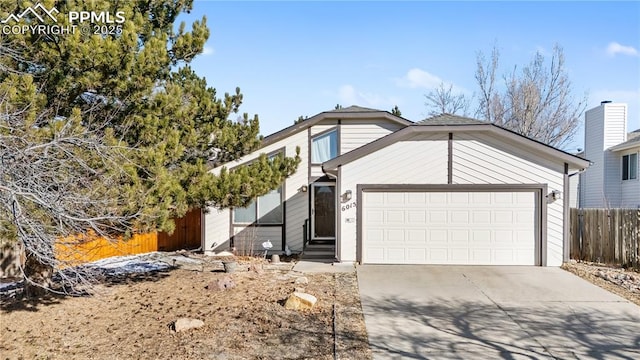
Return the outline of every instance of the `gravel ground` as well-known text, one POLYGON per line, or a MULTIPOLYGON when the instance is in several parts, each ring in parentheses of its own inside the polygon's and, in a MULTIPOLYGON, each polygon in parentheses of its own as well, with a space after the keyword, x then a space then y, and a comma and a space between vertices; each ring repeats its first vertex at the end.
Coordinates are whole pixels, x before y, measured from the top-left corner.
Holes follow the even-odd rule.
POLYGON ((624 269, 600 264, 572 261, 561 266, 565 270, 571 272, 591 282, 640 306, 640 273, 632 270, 624 269))
MULTIPOLYGON (((24 300, 14 296, 0 298, 0 359, 283 359, 367 359, 371 358, 357 287, 356 273, 339 273, 303 274, 291 270, 293 264, 267 265, 265 261, 255 260, 248 264, 239 259, 237 272, 227 274, 214 262, 202 258, 200 262, 186 261, 151 272, 150 255, 135 262, 131 259, 121 259, 119 266, 108 265, 109 269, 128 269, 132 272, 108 276, 111 280, 99 285, 93 297, 62 297, 50 296, 36 301, 24 300), (303 311, 287 310, 283 305, 290 293, 303 285, 304 291, 317 297, 319 301, 313 309, 303 311), (172 332, 172 322, 183 317, 203 320, 205 325, 200 328, 180 333, 172 332), (226 290, 216 289, 217 281, 230 277, 236 286, 226 290), (301 285, 295 281, 304 276, 309 283, 301 285)), ((165 264, 174 261, 161 258, 165 264)))

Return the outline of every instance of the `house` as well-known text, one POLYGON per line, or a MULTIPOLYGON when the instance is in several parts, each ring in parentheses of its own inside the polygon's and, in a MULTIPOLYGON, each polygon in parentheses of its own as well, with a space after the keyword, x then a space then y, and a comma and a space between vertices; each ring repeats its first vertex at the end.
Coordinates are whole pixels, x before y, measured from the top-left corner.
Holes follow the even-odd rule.
POLYGON ((494 125, 468 118, 445 114, 415 123, 383 111, 353 106, 347 108, 324 112, 265 138, 260 150, 226 166, 231 167, 250 161, 263 153, 291 154, 300 146, 302 161, 296 174, 287 179, 280 188, 260 198, 245 209, 211 209, 205 217, 204 251, 209 253, 228 248, 230 243, 255 245, 269 239, 278 252, 287 247, 294 251, 303 251, 307 242, 329 244, 337 261, 348 262, 402 264, 462 264, 559 266, 568 256, 568 196, 569 176, 586 168, 588 161, 494 125))
POLYGON ((585 112, 585 145, 584 156, 593 162, 589 170, 580 175, 579 194, 580 194, 579 207, 586 208, 640 208, 640 177, 638 172, 640 153, 640 129, 627 134, 627 104, 604 101, 598 106, 585 112))

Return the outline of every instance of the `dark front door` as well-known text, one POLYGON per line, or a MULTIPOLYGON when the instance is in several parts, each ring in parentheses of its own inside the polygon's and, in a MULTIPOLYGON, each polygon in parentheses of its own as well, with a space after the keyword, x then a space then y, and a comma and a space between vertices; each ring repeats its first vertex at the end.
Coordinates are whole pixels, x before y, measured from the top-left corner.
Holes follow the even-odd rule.
POLYGON ((317 184, 313 184, 312 199, 312 239, 335 239, 335 220, 336 214, 335 210, 336 198, 335 184, 331 183, 321 183, 317 184))

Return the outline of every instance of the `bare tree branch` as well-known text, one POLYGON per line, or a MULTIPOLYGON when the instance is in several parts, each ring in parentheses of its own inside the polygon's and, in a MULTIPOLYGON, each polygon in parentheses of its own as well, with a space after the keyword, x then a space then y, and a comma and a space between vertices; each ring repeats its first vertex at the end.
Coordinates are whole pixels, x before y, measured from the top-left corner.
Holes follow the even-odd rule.
POLYGON ((463 94, 453 94, 453 85, 451 84, 447 87, 442 81, 437 88, 425 95, 425 106, 429 109, 428 114, 430 116, 434 116, 442 113, 457 114, 465 116, 467 115, 470 104, 470 99, 463 94))

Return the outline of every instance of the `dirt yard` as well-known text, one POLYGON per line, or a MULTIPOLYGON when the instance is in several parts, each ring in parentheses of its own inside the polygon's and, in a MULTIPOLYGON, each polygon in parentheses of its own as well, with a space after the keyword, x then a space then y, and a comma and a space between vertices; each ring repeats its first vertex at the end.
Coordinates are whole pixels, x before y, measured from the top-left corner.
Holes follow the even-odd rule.
POLYGON ((122 276, 98 286, 98 293, 91 297, 52 297, 33 302, 28 302, 5 298, 0 305, 0 358, 12 359, 334 359, 334 350, 340 359, 371 359, 357 288, 356 275, 344 273, 300 274, 283 267, 278 269, 250 270, 241 265, 237 271, 231 274, 206 266, 180 267, 156 272, 122 276), (307 311, 286 310, 283 305, 289 294, 299 287, 318 298, 317 306, 307 311), (184 317, 204 320, 204 327, 177 333, 171 329, 174 320, 184 317), (216 281, 229 275, 236 286, 225 290, 218 289, 216 281), (296 279, 304 275, 309 280, 308 284, 295 284, 296 279))
POLYGON ((578 262, 572 261, 563 265, 562 268, 579 276, 590 282, 624 298, 640 306, 640 273, 630 270, 603 265, 585 262, 578 262))

